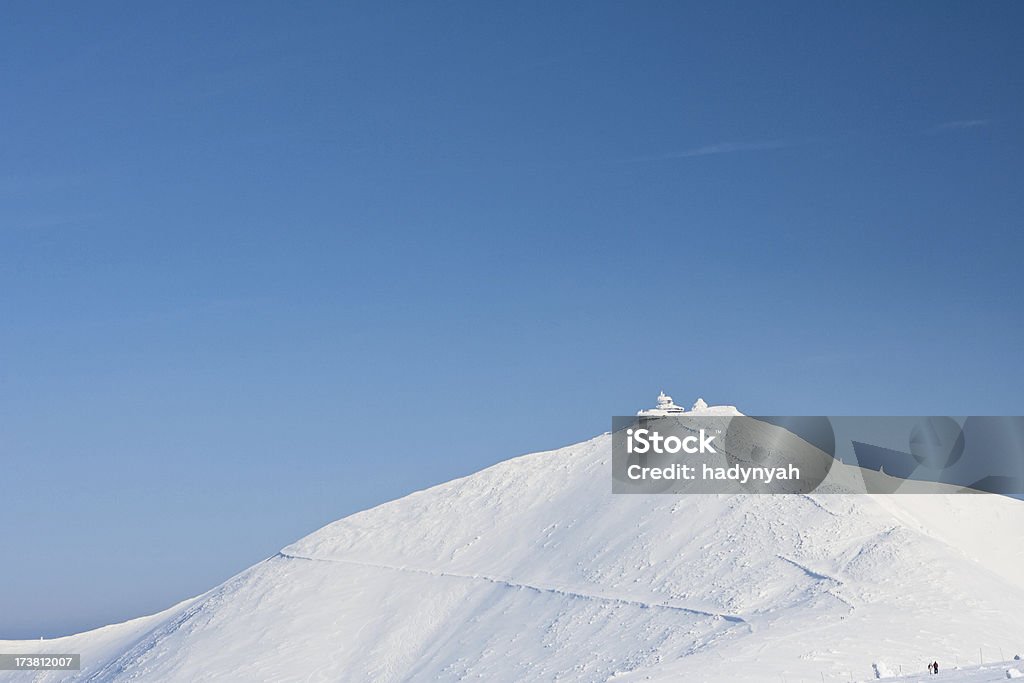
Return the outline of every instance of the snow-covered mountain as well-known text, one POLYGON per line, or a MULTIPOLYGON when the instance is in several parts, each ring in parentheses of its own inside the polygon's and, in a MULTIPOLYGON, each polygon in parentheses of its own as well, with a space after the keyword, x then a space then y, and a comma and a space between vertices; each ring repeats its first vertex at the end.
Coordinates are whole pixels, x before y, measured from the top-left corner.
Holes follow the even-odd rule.
POLYGON ((0 652, 82 653, 82 672, 0 673, 0 680, 159 681, 417 681, 422 680, 579 681, 847 681, 902 670, 926 681, 925 662, 939 660, 944 673, 929 680, 1001 680, 1007 667, 957 672, 951 666, 977 664, 979 648, 992 660, 1024 651, 1024 502, 991 495, 612 495, 610 474, 611 436, 605 435, 561 449, 514 458, 477 473, 342 519, 300 540, 207 593, 150 617, 50 641, 0 641, 0 652))

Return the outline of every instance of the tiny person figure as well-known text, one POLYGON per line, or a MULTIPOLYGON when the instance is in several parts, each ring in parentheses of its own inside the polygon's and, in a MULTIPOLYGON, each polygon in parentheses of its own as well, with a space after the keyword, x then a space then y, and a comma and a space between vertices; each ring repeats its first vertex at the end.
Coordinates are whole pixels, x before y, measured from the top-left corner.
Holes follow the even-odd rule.
POLYGON ((929 674, 932 674, 933 672, 933 667, 932 663, 928 663, 927 666, 929 674))
POLYGON ((932 665, 934 673, 937 674, 939 671, 939 666, 937 662, 936 660, 932 665))

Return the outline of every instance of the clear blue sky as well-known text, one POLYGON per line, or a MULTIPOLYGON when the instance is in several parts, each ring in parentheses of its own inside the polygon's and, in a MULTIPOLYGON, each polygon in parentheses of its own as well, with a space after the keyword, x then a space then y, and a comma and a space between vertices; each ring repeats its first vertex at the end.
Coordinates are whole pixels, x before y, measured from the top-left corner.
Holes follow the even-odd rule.
POLYGON ((1021 293, 1024 204, 1024 6, 1019 3, 207 3, 24 3, 6 5, 0 25, 0 527, 0 638, 62 634, 160 609, 206 589, 332 519, 524 452, 558 446, 607 430, 611 417, 651 404, 658 390, 771 414, 1024 414, 1021 293))

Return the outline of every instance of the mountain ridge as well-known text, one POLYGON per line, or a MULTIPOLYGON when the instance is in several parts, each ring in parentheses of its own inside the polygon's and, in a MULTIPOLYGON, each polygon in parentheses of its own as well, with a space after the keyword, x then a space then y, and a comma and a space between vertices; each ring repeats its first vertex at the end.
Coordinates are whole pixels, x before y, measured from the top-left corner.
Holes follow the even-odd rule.
MULTIPOLYGON (((955 652, 1013 645, 1016 616, 1024 610, 1024 550, 1011 531, 1024 523, 1024 505, 998 496, 799 494, 777 495, 611 495, 609 435, 605 434, 556 450, 524 455, 330 523, 199 597, 107 636, 101 658, 94 643, 102 629, 51 641, 0 641, 5 652, 17 646, 55 652, 78 646, 83 654, 82 681, 207 680, 233 675, 249 680, 455 680, 481 676, 491 680, 715 680, 762 680, 801 675, 837 680, 868 677, 873 659, 922 661, 955 652), (1008 539, 1008 547, 995 548, 978 537, 978 525, 1008 539)), ((64 675, 54 672, 25 680, 61 680, 64 675)), ((0 674, 0 680, 20 680, 19 674, 0 674)))

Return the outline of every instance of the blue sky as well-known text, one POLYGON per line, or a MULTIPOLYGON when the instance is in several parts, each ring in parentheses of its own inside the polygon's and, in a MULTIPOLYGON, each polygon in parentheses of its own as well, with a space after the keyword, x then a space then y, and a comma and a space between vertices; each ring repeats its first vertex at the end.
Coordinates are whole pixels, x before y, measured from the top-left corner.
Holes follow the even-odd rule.
POLYGON ((610 417, 649 405, 662 387, 682 401, 728 402, 752 414, 1024 414, 1021 304, 1024 9, 1019 3, 195 3, 93 3, 9 5, 0 26, 0 460, 2 464, 0 638, 52 636, 155 611, 206 589, 330 520, 518 454, 562 445, 607 430, 610 417))

